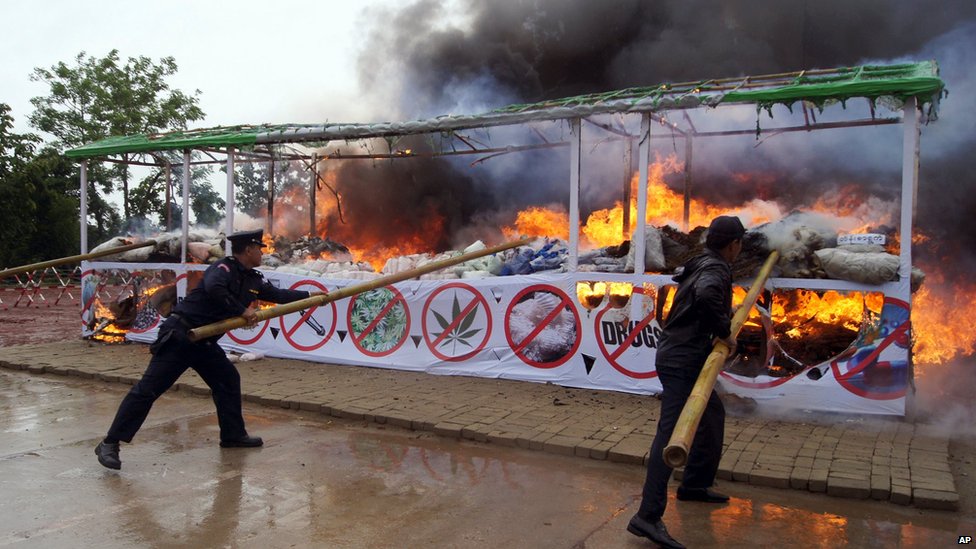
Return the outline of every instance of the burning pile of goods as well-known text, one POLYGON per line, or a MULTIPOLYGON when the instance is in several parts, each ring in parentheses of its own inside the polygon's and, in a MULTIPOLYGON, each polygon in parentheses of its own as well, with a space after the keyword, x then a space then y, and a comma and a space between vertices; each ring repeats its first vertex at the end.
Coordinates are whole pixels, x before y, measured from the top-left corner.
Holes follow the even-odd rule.
MULTIPOLYGON (((449 251, 436 254, 421 253, 399 256, 388 259, 380 272, 376 272, 370 263, 363 261, 354 261, 346 247, 322 254, 319 258, 308 260, 315 254, 306 256, 305 262, 282 264, 284 257, 277 252, 279 243, 287 249, 294 249, 294 244, 288 244, 282 239, 275 239, 275 251, 265 257, 264 266, 272 270, 303 276, 343 279, 370 280, 384 276, 408 271, 431 263, 463 254, 485 249, 485 244, 479 240, 460 251, 449 251)), ((565 241, 539 238, 530 244, 463 263, 452 268, 419 276, 421 280, 464 279, 522 274, 563 268, 568 251, 565 241)))
MULTIPOLYGON (((874 285, 896 280, 899 261, 890 236, 892 229, 882 227, 865 234, 839 235, 826 218, 813 214, 795 212, 781 219, 749 230, 744 237, 743 250, 733 266, 734 279, 752 277, 771 250, 778 250, 781 256, 773 276, 791 278, 828 278, 874 285)), ((263 263, 263 269, 304 276, 340 279, 372 280, 381 276, 403 272, 436 261, 484 248, 480 240, 461 251, 448 251, 437 254, 421 253, 388 258, 379 273, 368 261, 357 261, 347 247, 328 238, 304 236, 295 240, 279 237, 270 240, 263 263)), ((565 272, 569 250, 564 240, 539 237, 528 245, 465 263, 451 269, 424 275, 421 279, 455 279, 528 274, 547 271, 565 272)), ((685 233, 670 226, 656 227, 648 226, 645 232, 644 266, 647 273, 670 273, 704 248, 704 226, 685 233)), ((628 240, 621 244, 580 252, 579 272, 632 273, 635 249, 628 240)), ((153 239, 154 244, 109 256, 104 260, 130 262, 178 262, 182 249, 181 235, 165 234, 153 239)), ((224 234, 211 231, 190 232, 187 248, 188 262, 211 263, 224 256, 224 234)), ((132 238, 115 237, 92 251, 106 250, 133 243, 132 238)), ((912 288, 917 290, 925 275, 915 267, 912 276, 912 288)))
MULTIPOLYGON (((134 244, 146 243, 145 246, 127 250, 118 254, 106 255, 99 258, 99 261, 120 262, 155 263, 180 262, 183 242, 181 233, 163 233, 151 239, 117 236, 95 247, 89 253, 99 253, 134 244)), ((212 263, 224 257, 224 234, 211 230, 196 230, 189 233, 187 241, 187 260, 196 263, 212 263)))
MULTIPOLYGON (((743 238, 743 251, 732 266, 734 280, 752 277, 772 250, 778 250, 780 257, 773 274, 777 277, 794 278, 815 278, 845 280, 874 285, 897 280, 899 258, 891 237, 892 229, 881 227, 872 233, 840 235, 820 216, 795 212, 778 221, 765 224, 749 230, 743 238)), ((648 227, 645 234, 645 271, 670 273, 704 249, 705 227, 699 227, 686 234, 668 225, 660 228, 648 227)), ((633 269, 633 249, 628 241, 618 246, 612 246, 581 254, 579 270, 587 272, 628 272, 633 269)), ((913 291, 919 287, 924 278, 924 272, 913 267, 912 278, 913 291)))

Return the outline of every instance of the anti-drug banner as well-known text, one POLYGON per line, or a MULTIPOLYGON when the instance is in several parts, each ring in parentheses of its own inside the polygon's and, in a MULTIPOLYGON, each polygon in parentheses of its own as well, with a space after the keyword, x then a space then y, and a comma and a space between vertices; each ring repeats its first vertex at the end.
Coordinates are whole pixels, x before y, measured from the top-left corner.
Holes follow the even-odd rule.
MULTIPOLYGON (((661 330, 655 299, 659 288, 636 285, 630 300, 622 305, 606 299, 591 311, 581 306, 575 287, 581 275, 551 274, 452 281, 407 281, 233 331, 219 341, 229 351, 262 353, 266 356, 427 372, 433 374, 477 376, 552 383, 570 387, 602 389, 644 394, 657 394, 662 390, 654 368, 656 346, 661 330)), ((879 331, 861 335, 848 350, 791 376, 758 375, 751 377, 722 372, 717 383, 718 390, 753 399, 766 410, 817 410, 875 414, 904 415, 908 376, 908 304, 888 297, 882 310, 879 331)), ((303 278, 297 275, 270 272, 265 275, 275 285, 286 288, 333 291, 357 281, 303 278)), ((148 326, 129 332, 128 339, 151 343, 158 329, 158 319, 149 319, 148 326)))

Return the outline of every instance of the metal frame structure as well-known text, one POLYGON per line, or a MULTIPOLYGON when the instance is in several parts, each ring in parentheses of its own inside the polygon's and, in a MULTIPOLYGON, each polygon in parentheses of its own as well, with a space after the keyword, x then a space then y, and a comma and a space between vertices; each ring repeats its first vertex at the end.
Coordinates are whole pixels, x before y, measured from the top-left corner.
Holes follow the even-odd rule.
MULTIPOLYGON (((315 165, 321 161, 475 155, 474 164, 499 155, 531 150, 569 147, 569 248, 568 271, 579 274, 578 280, 592 279, 597 273, 578 273, 580 220, 579 209, 583 121, 609 132, 610 138, 638 143, 639 166, 636 226, 631 238, 635 258, 633 274, 598 273, 601 280, 664 285, 671 279, 669 275, 644 274, 644 238, 632 238, 645 233, 651 140, 685 138, 685 187, 684 220, 687 228, 692 181, 690 173, 694 143, 700 139, 757 134, 757 128, 699 132, 686 112, 690 109, 755 104, 758 114, 777 105, 801 104, 805 123, 765 130, 766 135, 803 131, 903 124, 899 281, 873 286, 840 280, 772 278, 766 288, 884 292, 910 304, 911 239, 918 182, 920 125, 924 116, 932 115, 944 90, 935 62, 875 67, 854 67, 702 81, 614 91, 526 105, 514 105, 480 115, 442 117, 420 121, 371 124, 294 125, 218 128, 157 135, 113 138, 68 151, 68 156, 81 160, 81 253, 88 252, 87 217, 87 159, 122 162, 111 156, 126 153, 132 165, 161 166, 161 157, 150 153, 169 150, 182 150, 183 177, 182 182, 183 212, 189 212, 189 167, 201 164, 224 164, 226 168, 226 232, 232 232, 234 224, 234 167, 236 161, 265 162, 277 159, 302 160, 319 180, 315 165), (538 142, 502 147, 484 145, 464 132, 502 126, 522 126, 537 122, 569 122, 570 139, 552 140, 533 127, 538 142), (832 101, 842 102, 864 98, 870 106, 871 117, 835 122, 817 122, 816 111, 832 101), (368 152, 363 154, 323 153, 323 149, 299 150, 289 145, 368 140, 383 138, 390 144, 388 152, 368 152), (639 114, 640 128, 638 135, 590 119, 601 114, 639 114), (430 150, 422 153, 394 148, 396 138, 427 134, 430 150), (876 117, 875 101, 893 99, 901 103, 901 117, 876 117), (667 119, 667 113, 682 112, 681 124, 667 119), (191 151, 203 153, 208 159, 192 161, 191 151), (666 134, 651 133, 655 124, 666 127, 666 134)), ((95 268, 175 268, 174 264, 84 263, 83 273, 95 268)), ((206 267, 185 263, 189 216, 183 215, 183 261, 175 271, 184 272, 206 267)), ((185 292, 185 276, 179 292, 185 292)), ((314 201, 314 183, 310 198, 314 201)))

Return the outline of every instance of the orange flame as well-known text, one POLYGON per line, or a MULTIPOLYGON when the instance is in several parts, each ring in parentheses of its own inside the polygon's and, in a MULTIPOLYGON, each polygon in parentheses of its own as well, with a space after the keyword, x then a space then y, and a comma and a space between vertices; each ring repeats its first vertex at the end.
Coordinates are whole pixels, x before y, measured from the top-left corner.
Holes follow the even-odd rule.
MULTIPOLYGON (((679 226, 683 224, 684 210, 684 196, 669 189, 664 180, 665 176, 680 172, 684 167, 674 154, 663 159, 659 159, 649 167, 646 222, 652 226, 674 225, 679 226)), ((618 201, 613 208, 597 210, 590 214, 581 228, 584 247, 601 247, 619 244, 630 236, 636 228, 637 208, 637 199, 633 198, 629 204, 630 224, 625 236, 623 229, 624 212, 622 203, 618 201)), ((518 212, 514 226, 506 227, 502 231, 509 237, 520 234, 531 236, 568 238, 568 214, 561 208, 531 207, 518 212)), ((712 206, 699 199, 691 199, 689 205, 689 226, 694 227, 708 224, 712 218, 727 212, 724 208, 712 206)), ((753 203, 747 216, 753 224, 765 222, 780 212, 770 212, 768 203, 753 203)), ((630 180, 631 196, 636 196, 640 176, 635 173, 630 180)))
POLYGON ((262 241, 264 246, 262 253, 266 254, 275 253, 274 241, 270 234, 265 233, 262 237, 262 241))
POLYGON ((568 213, 561 208, 531 207, 518 212, 514 226, 502 228, 503 232, 507 238, 516 238, 521 235, 550 237, 568 239, 569 231, 568 213))
POLYGON ((943 364, 959 357, 976 354, 976 332, 967 327, 967 322, 976 317, 976 284, 959 282, 955 283, 948 282, 940 272, 933 269, 922 269, 927 271, 926 281, 913 296, 911 321, 914 341, 913 356, 917 374, 924 372, 924 365, 943 364))
POLYGON ((124 343, 127 330, 118 326, 114 322, 114 315, 108 307, 99 300, 95 300, 93 309, 94 317, 97 324, 91 338, 106 343, 124 343))

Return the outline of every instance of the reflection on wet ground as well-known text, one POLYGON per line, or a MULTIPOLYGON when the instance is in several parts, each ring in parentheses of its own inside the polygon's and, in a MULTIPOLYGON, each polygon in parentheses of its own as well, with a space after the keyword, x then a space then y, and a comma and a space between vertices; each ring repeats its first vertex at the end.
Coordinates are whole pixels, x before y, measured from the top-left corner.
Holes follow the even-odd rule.
MULTIPOLYGON (((439 438, 433 435, 248 405, 248 430, 266 438, 264 449, 220 449, 210 400, 176 394, 162 397, 133 445, 123 445, 121 473, 99 467, 92 452, 124 393, 119 387, 84 381, 0 371, 0 546, 75 547, 133 547, 648 547, 650 543, 629 535, 624 528, 637 503, 643 472, 637 467, 439 438)), ((673 536, 690 546, 927 547, 956 543, 958 534, 973 535, 975 526, 952 513, 920 511, 884 503, 834 499, 825 496, 723 483, 733 501, 723 507, 671 500, 666 519, 673 536)))

